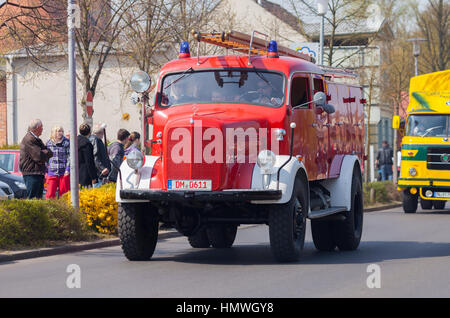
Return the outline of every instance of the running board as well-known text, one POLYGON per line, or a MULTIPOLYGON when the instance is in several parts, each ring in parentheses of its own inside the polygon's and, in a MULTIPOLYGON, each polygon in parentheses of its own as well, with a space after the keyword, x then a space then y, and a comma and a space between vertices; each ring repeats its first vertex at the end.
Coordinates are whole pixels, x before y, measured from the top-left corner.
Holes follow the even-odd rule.
POLYGON ((309 215, 308 216, 309 219, 317 219, 325 217, 341 212, 345 212, 347 209, 344 207, 333 207, 329 208, 320 210, 310 211, 309 215))

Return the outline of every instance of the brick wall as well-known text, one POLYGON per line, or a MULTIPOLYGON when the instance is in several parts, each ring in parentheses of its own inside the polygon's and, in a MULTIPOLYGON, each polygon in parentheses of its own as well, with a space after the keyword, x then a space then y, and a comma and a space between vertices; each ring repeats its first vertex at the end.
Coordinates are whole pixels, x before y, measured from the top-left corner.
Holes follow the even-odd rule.
POLYGON ((0 78, 0 146, 2 146, 7 143, 7 108, 6 101, 7 97, 6 90, 6 79, 1 77, 0 78))

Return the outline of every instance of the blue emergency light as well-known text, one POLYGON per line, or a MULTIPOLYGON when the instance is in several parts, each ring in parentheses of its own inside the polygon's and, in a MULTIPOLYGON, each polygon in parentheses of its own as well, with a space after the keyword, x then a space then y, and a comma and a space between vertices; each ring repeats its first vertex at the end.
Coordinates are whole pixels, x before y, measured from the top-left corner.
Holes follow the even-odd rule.
POLYGON ((190 57, 189 44, 189 42, 185 41, 181 43, 180 48, 179 58, 185 58, 190 57))
POLYGON ((269 42, 268 49, 268 57, 276 58, 279 57, 278 54, 278 49, 277 42, 273 40, 269 42))

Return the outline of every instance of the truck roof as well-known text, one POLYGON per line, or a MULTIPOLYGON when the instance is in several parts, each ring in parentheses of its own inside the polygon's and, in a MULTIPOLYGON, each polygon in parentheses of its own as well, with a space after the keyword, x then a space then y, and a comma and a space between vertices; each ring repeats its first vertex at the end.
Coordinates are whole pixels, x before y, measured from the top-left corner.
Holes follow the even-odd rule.
POLYGON ((171 61, 164 65, 161 70, 160 75, 171 72, 183 71, 191 67, 195 70, 201 70, 223 68, 238 68, 251 69, 255 68, 260 70, 263 69, 282 72, 286 74, 289 74, 295 71, 301 71, 318 74, 324 74, 324 71, 316 65, 308 61, 297 58, 282 56, 278 58, 272 58, 265 56, 251 56, 251 64, 248 66, 248 56, 240 55, 229 55, 225 56, 203 56, 199 57, 200 66, 197 62, 197 57, 181 58, 171 61))
POLYGON ((410 97, 407 112, 409 113, 413 112, 428 113, 450 113, 450 70, 430 73, 410 78, 410 97))

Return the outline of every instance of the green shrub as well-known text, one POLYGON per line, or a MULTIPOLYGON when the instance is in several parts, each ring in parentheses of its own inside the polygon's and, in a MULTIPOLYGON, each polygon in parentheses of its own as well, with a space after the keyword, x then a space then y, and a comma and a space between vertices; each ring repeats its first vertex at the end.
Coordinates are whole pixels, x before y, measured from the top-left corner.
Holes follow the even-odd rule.
POLYGON ((396 189, 396 185, 391 181, 383 181, 381 182, 374 182, 368 183, 363 185, 364 201, 365 205, 371 205, 379 203, 389 203, 399 201, 401 201, 401 193, 396 189), (370 200, 370 194, 372 188, 375 193, 374 200, 370 200))
POLYGON ((0 149, 4 150, 11 149, 20 149, 20 145, 18 144, 14 144, 10 145, 7 144, 0 146, 0 149))
POLYGON ((6 200, 0 202, 0 249, 20 247, 33 247, 42 246, 51 241, 77 241, 90 239, 92 234, 84 220, 82 214, 76 212, 62 201, 54 200, 6 200))

